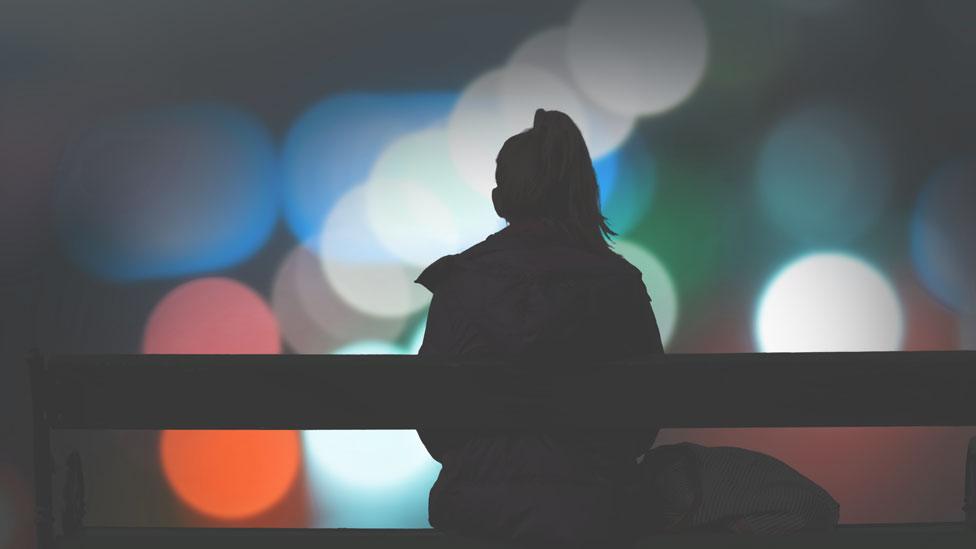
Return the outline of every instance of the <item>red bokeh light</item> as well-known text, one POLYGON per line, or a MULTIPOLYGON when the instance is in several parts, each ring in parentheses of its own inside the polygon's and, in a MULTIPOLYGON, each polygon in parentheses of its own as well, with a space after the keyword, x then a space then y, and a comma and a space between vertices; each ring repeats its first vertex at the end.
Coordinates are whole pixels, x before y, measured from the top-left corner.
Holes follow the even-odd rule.
POLYGON ((143 336, 143 352, 149 354, 278 354, 281 348, 278 324, 272 311, 263 298, 245 285, 227 278, 212 277, 198 279, 181 285, 174 289, 157 304, 148 321, 143 336))

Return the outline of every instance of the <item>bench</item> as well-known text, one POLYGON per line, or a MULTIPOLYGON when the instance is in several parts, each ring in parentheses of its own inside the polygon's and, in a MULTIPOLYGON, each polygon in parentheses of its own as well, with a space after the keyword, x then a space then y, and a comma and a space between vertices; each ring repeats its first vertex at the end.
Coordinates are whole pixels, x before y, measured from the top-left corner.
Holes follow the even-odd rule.
MULTIPOLYGON (((518 363, 395 355, 66 355, 45 357, 36 351, 28 358, 32 388, 38 548, 207 547, 221 546, 294 548, 315 547, 505 547, 497 543, 457 537, 425 529, 90 528, 83 525, 84 495, 80 454, 69 454, 60 532, 54 532, 52 429, 413 429, 417 428, 534 430, 566 428, 636 428, 654 426, 669 428, 884 426, 976 426, 976 352, 769 353, 659 355, 605 363, 518 363), (221 395, 218 406, 211 397, 221 395)), ((861 547, 866 543, 897 547, 976 547, 976 438, 966 463, 966 522, 840 526, 833 532, 763 537, 714 534, 655 535, 639 542, 637 547, 861 547)))

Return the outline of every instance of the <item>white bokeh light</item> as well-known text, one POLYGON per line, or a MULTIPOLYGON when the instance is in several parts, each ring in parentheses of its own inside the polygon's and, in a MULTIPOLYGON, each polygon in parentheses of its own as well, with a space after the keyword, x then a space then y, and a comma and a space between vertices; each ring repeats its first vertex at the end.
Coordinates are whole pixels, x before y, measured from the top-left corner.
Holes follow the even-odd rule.
POLYGON ((384 246, 399 259, 417 266, 427 266, 442 255, 458 252, 459 234, 453 214, 443 199, 428 186, 429 180, 413 179, 405 175, 398 178, 375 177, 365 187, 367 202, 367 213, 371 228, 384 246))
POLYGON ((338 295, 348 304, 360 312, 381 317, 404 317, 419 310, 430 302, 430 294, 426 289, 414 282, 422 268, 404 262, 390 253, 379 241, 368 221, 365 186, 361 185, 351 189, 341 197, 326 219, 321 233, 319 255, 326 278, 338 295))
POLYGON ((313 469, 314 474, 327 476, 334 481, 366 488, 392 488, 409 481, 416 475, 421 474, 437 464, 430 456, 414 430, 324 430, 320 431, 303 431, 303 438, 307 466, 313 469))
POLYGON ((904 315, 895 289, 883 275, 863 260, 843 253, 815 253, 800 258, 788 264, 774 276, 761 296, 755 318, 754 330, 757 347, 764 352, 813 352, 892 351, 901 349, 904 330, 904 315))
POLYGON ((615 113, 632 116, 652 115, 670 110, 688 98, 695 90, 703 77, 708 59, 708 36, 702 14, 690 0, 589 0, 582 3, 572 17, 568 31, 568 63, 576 84, 596 103, 615 113))
POLYGON ((642 278, 652 302, 652 306, 657 322, 663 344, 667 347, 677 323, 679 306, 676 288, 665 266, 650 252, 640 245, 619 239, 614 243, 614 250, 641 271, 642 278))
POLYGON ((296 352, 304 354, 319 354, 333 352, 336 348, 356 340, 367 339, 393 340, 402 332, 405 325, 406 318, 383 318, 364 314, 348 305, 327 282, 318 256, 306 246, 296 245, 281 264, 276 272, 272 286, 271 305, 286 343, 296 352))
POLYGON ((519 63, 510 63, 503 70, 498 86, 501 121, 512 135, 532 126, 535 113, 538 108, 562 111, 574 120, 584 137, 588 132, 588 119, 582 98, 570 83, 547 69, 519 63))
MULTIPOLYGON (((567 63, 567 27, 561 26, 540 31, 519 45, 507 62, 511 65, 523 65, 544 69, 567 83, 574 82, 567 63)), ((595 103, 581 93, 579 99, 585 121, 583 135, 593 161, 611 152, 623 143, 630 134, 634 126, 635 120, 633 116, 617 114, 607 110, 595 103)))
POLYGON ((585 110, 580 97, 571 85, 547 70, 529 65, 511 64, 482 74, 468 85, 457 102, 448 120, 448 133, 451 157, 463 181, 485 197, 489 197, 494 186, 495 160, 500 149, 508 138, 532 127, 535 109, 559 110, 571 116, 583 134, 587 134, 585 110))
POLYGON ((461 180, 450 157, 446 128, 436 126, 424 130, 404 135, 388 147, 380 156, 365 187, 367 212, 370 227, 391 254, 415 266, 425 267, 441 256, 459 252, 481 241, 504 226, 504 221, 497 216, 489 199, 473 190, 461 180))

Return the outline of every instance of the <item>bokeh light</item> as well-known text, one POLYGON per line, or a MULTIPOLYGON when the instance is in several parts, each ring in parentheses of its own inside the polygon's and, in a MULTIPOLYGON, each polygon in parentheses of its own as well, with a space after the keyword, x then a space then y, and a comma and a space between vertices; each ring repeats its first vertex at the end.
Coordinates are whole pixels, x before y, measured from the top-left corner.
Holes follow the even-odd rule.
POLYGON ((423 342, 427 325, 427 316, 426 313, 422 319, 412 331, 409 338, 405 343, 405 350, 407 354, 418 354, 423 342))
POLYGON ((422 129, 446 118, 457 99, 456 94, 444 92, 417 92, 413 93, 349 93, 327 97, 307 110, 289 130, 283 149, 284 191, 283 203, 285 217, 297 239, 313 250, 318 250, 318 238, 323 222, 341 197, 352 187, 364 183, 378 158, 387 146, 402 135, 422 129))
POLYGON ((947 306, 962 314, 976 315, 976 214, 976 160, 969 159, 947 165, 933 175, 920 194, 913 214, 911 226, 911 249, 914 266, 926 288, 947 306))
POLYGON ((619 156, 619 151, 616 150, 611 153, 594 162, 593 166, 597 180, 599 193, 599 198, 601 206, 604 210, 613 192, 618 174, 620 161, 619 156))
POLYGON ((703 76, 708 59, 708 34, 702 15, 696 6, 688 0, 589 0, 582 3, 573 15, 568 31, 568 64, 576 83, 593 101, 609 111, 628 116, 639 116, 661 113, 674 108, 693 93, 703 76))
POLYGON ((534 114, 537 108, 562 111, 572 118, 583 134, 587 135, 587 120, 581 98, 572 86, 547 70, 529 65, 516 64, 501 67, 482 74, 465 88, 448 120, 448 134, 451 156, 463 181, 485 197, 489 197, 494 186, 495 160, 504 142, 510 137, 532 127, 534 114))
MULTIPOLYGON (((633 129, 635 120, 633 116, 614 113, 600 106, 582 94, 578 94, 585 121, 581 128, 592 159, 600 159, 611 152, 627 139, 633 129)), ((544 69, 566 83, 573 83, 573 78, 567 63, 567 27, 562 26, 546 29, 537 33, 519 45, 508 61, 509 65, 524 65, 544 69)))
POLYGON ((641 271, 643 281, 647 289, 663 343, 666 348, 672 337, 678 320, 679 308, 678 295, 670 274, 664 265, 649 251, 639 244, 622 239, 617 239, 614 244, 614 250, 641 271))
POLYGON ((257 515, 281 501, 297 478, 301 460, 301 451, 298 433, 294 431, 258 431, 232 430, 226 431, 180 430, 162 432, 160 438, 160 458, 164 474, 170 486, 182 501, 198 512, 219 519, 240 519, 257 515))
POLYGON ((93 129, 70 150, 55 192, 55 206, 60 237, 67 253, 86 270, 110 280, 133 280, 184 275, 228 267, 250 257, 268 238, 278 215, 276 160, 270 138, 261 123, 246 113, 222 105, 195 105, 170 108, 125 118, 93 129))
POLYGON ((333 350, 331 354, 346 355, 416 355, 422 345, 427 323, 426 315, 409 331, 403 334, 406 338, 401 344, 388 339, 363 339, 347 343, 333 350))
POLYGON ((342 346, 334 350, 331 354, 344 355, 397 355, 410 354, 403 348, 396 344, 389 341, 379 340, 359 340, 342 346))
POLYGON ((802 109, 782 119, 767 136, 760 153, 757 170, 758 189, 762 206, 777 227, 796 239, 807 244, 832 245, 844 244, 861 235, 876 222, 887 204, 891 177, 885 149, 878 134, 854 115, 836 107, 816 106, 802 109))
POLYGON ((421 267, 405 263, 391 253, 381 243, 370 225, 367 204, 367 194, 365 186, 358 186, 349 190, 337 203, 328 216, 324 225, 319 250, 323 270, 330 285, 347 304, 365 314, 383 317, 403 317, 417 311, 430 302, 430 293, 423 287, 413 282, 422 271, 421 267))
POLYGON ((635 132, 623 146, 594 164, 600 188, 601 207, 603 215, 607 218, 610 228, 620 235, 627 235, 642 222, 651 206, 657 184, 657 165, 649 151, 646 141, 635 132))
POLYGON ((348 483, 366 487, 392 486, 402 482, 429 465, 431 458, 414 430, 328 430, 328 431, 305 431, 304 443, 310 459, 310 467, 321 467, 330 474, 348 483))
POLYGON ((774 275, 760 298, 755 317, 754 330, 757 346, 762 352, 814 352, 893 351, 901 349, 904 327, 902 307, 893 286, 880 272, 862 259, 842 253, 821 252, 807 255, 791 262, 774 275))
MULTIPOLYGON (((653 200, 658 178, 657 165, 645 139, 634 133, 626 143, 605 159, 614 158, 616 163, 615 169, 609 172, 610 177, 604 178, 598 169, 601 205, 611 229, 621 235, 626 235, 636 228, 645 218, 653 200), (605 200, 603 187, 605 181, 610 181, 605 200)), ((600 169, 608 161, 602 159, 595 167, 600 169)))
POLYGON ((436 478, 441 466, 431 458, 414 430, 330 430, 326 431, 304 431, 303 438, 308 474, 316 501, 319 527, 346 528, 428 528, 426 504, 430 487, 436 478))
POLYGON ((324 354, 333 352, 337 348, 360 339, 392 340, 402 332, 406 321, 406 317, 381 317, 365 314, 350 306, 340 297, 326 280, 319 257, 305 246, 297 245, 287 255, 276 272, 273 283, 271 300, 272 308, 279 323, 282 336, 292 351, 304 354, 324 354))
POLYGON ((242 283, 224 277, 209 277, 194 280, 180 285, 167 294, 154 308, 145 326, 142 347, 144 353, 151 354, 276 354, 281 351, 278 325, 274 314, 263 298, 242 283))
POLYGON ((503 228, 504 222, 495 212, 491 201, 464 184, 451 161, 447 131, 439 126, 405 135, 393 142, 379 157, 365 186, 366 208, 370 228, 390 254, 417 267, 425 267, 443 255, 459 252, 483 240, 486 236, 503 228))

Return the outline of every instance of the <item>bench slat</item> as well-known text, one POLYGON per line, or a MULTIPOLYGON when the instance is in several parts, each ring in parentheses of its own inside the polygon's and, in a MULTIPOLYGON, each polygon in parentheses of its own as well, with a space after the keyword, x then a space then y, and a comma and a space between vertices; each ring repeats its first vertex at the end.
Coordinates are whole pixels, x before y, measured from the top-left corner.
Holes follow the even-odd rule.
POLYGON ((48 419, 52 428, 131 429, 192 428, 233 429, 409 429, 418 427, 531 429, 558 428, 892 426, 976 426, 976 351, 940 352, 713 354, 662 355, 603 364, 524 364, 447 360, 395 355, 334 356, 330 355, 163 355, 55 356, 47 362, 44 378, 49 382, 48 419))

